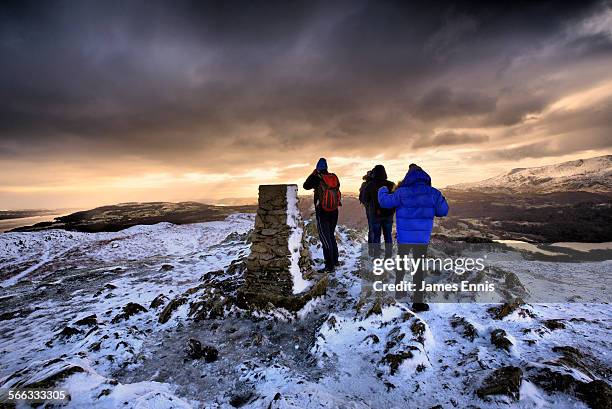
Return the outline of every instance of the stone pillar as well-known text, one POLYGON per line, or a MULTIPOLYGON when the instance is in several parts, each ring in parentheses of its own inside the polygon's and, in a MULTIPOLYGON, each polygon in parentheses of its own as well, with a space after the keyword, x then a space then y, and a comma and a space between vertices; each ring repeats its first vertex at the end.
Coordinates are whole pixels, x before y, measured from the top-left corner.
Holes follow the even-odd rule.
POLYGON ((259 202, 252 239, 251 252, 247 260, 246 287, 251 291, 265 291, 281 295, 291 295, 293 291, 293 285, 290 270, 291 263, 288 242, 291 230, 287 223, 287 185, 260 185, 259 190, 259 202))
POLYGON ((312 276, 310 255, 304 241, 303 225, 298 208, 297 185, 260 185, 258 207, 252 239, 251 252, 246 263, 245 284, 239 293, 239 302, 246 305, 266 306, 268 303, 294 310, 300 308, 311 298, 325 292, 327 280, 321 285, 321 277, 312 276))

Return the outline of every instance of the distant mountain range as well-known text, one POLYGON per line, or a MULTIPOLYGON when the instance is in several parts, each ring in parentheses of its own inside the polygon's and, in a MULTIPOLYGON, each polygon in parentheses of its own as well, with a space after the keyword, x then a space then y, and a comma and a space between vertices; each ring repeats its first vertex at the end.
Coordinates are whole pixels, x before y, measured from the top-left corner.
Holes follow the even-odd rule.
MULTIPOLYGON (((612 218, 612 155, 604 156, 540 167, 515 169, 505 174, 478 182, 450 186, 442 190, 452 208, 448 217, 437 220, 435 234, 459 239, 470 238, 494 240, 507 239, 550 243, 564 241, 591 242, 603 242, 612 241, 612 233, 609 228, 612 218)), ((169 203, 165 202, 125 203, 81 211, 29 226, 14 228, 14 231, 31 231, 57 229, 86 232, 117 231, 136 225, 164 222, 183 224, 226 219, 228 215, 238 212, 254 212, 258 206, 243 203, 255 203, 255 199, 239 198, 218 200, 215 205, 193 202, 169 203)), ((367 223, 364 210, 355 194, 343 194, 343 204, 339 217, 340 224, 357 229, 366 228, 367 223)), ((305 219, 311 219, 314 208, 311 193, 300 197, 300 209, 305 219)))
POLYGON ((445 188, 455 190, 488 192, 489 193, 546 193, 576 191, 581 191, 597 193, 612 193, 612 154, 591 158, 565 162, 552 165, 529 168, 517 168, 503 174, 477 182, 457 184, 445 188))

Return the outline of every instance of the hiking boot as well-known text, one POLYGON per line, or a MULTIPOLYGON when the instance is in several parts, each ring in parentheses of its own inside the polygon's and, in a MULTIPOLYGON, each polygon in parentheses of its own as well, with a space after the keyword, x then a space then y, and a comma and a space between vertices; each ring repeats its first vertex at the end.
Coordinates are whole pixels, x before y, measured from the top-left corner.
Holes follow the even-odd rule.
POLYGON ((429 311, 429 305, 426 303, 413 303, 412 306, 412 310, 415 312, 422 312, 429 311))

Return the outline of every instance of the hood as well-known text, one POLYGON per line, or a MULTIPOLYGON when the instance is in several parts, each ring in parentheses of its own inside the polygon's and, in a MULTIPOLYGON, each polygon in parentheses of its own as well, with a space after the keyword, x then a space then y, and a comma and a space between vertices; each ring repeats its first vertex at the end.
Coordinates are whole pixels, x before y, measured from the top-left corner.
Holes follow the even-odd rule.
POLYGON ((387 178, 387 174, 385 169, 383 165, 376 165, 372 170, 372 176, 374 179, 381 180, 386 180, 387 178))
POLYGON ((408 171, 406 175, 401 184, 401 186, 408 186, 420 183, 425 184, 431 186, 431 179, 429 175, 422 169, 417 167, 408 171))
POLYGON ((323 171, 328 169, 328 167, 327 162, 325 158, 320 158, 317 163, 316 166, 316 170, 319 171, 323 171))

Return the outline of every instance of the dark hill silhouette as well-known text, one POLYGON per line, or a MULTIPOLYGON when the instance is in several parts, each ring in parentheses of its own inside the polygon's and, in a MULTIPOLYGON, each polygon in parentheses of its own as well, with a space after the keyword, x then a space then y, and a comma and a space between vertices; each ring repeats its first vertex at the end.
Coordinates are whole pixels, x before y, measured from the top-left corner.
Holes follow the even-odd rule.
POLYGON ((177 203, 163 202, 148 202, 140 203, 132 202, 98 207, 90 210, 81 211, 57 218, 52 222, 38 223, 32 226, 20 227, 12 231, 32 231, 52 229, 62 229, 83 232, 108 232, 117 231, 137 225, 145 225, 166 222, 177 224, 183 224, 222 220, 230 214, 238 212, 256 212, 256 206, 217 206, 194 202, 181 202, 177 203))

